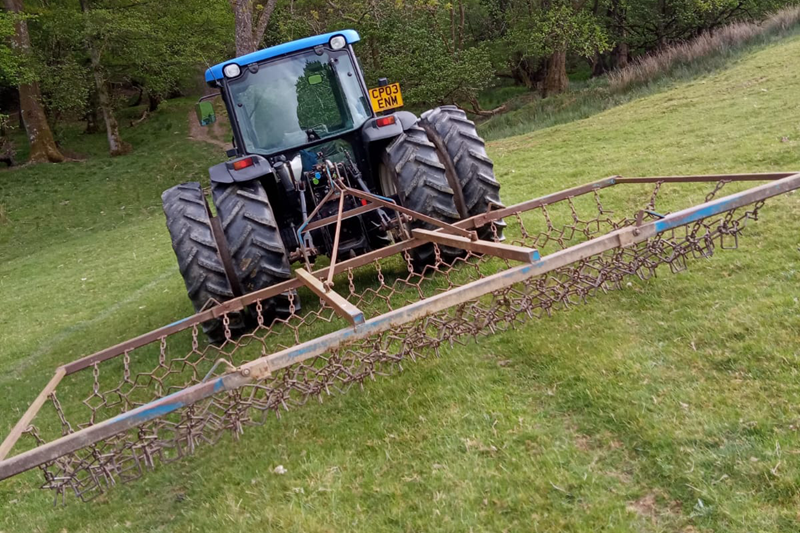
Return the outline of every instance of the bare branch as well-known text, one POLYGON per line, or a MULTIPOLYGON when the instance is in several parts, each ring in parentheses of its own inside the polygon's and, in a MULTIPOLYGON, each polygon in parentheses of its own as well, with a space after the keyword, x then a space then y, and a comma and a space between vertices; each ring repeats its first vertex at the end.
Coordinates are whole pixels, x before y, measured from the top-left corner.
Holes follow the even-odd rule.
POLYGON ((253 42, 254 48, 258 48, 263 38, 272 14, 276 6, 277 0, 269 0, 263 7, 255 22, 254 27, 253 42))

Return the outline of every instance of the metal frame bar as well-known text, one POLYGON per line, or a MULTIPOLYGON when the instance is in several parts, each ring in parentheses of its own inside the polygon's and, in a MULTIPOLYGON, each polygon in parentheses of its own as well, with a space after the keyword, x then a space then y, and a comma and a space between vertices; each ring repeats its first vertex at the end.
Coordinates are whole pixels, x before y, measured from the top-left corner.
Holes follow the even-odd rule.
POLYGON ((347 219, 380 209, 381 207, 371 202, 365 205, 346 211, 342 217, 332 216, 327 217, 311 223, 306 226, 305 231, 311 231, 331 224, 337 222, 337 220, 347 220, 347 219))
MULTIPOLYGON (((416 219, 437 227, 441 230, 446 230, 474 241, 478 238, 476 232, 463 229, 401 206, 391 199, 368 192, 355 189, 346 186, 339 172, 338 167, 334 167, 336 174, 336 180, 331 175, 330 170, 326 168, 329 181, 334 185, 303 223, 297 231, 307 269, 310 273, 311 269, 302 234, 309 231, 313 228, 336 223, 330 263, 326 279, 323 283, 323 287, 327 290, 331 290, 333 286, 333 280, 336 270, 341 229, 343 220, 364 212, 383 207, 395 210, 397 221, 405 231, 404 233, 410 238, 408 230, 402 226, 401 213, 412 219, 416 219), (313 219, 324 205, 333 199, 338 199, 338 205, 337 214, 312 223, 313 219), (345 198, 348 194, 355 198, 371 203, 352 210, 345 216, 344 206, 345 198), (338 195, 333 193, 338 190, 338 195)), ((309 283, 308 279, 304 277, 303 282, 309 283)), ((226 257, 222 257, 224 264, 226 257)))
POLYGON ((370 201, 400 213, 450 232, 457 235, 475 240, 477 236, 473 231, 469 231, 456 224, 449 224, 428 216, 409 209, 371 194, 347 187, 344 187, 344 191, 358 198, 370 201))
MULTIPOLYGON (((344 209, 345 194, 343 191, 339 196, 339 202, 337 216, 337 221, 335 229, 334 238, 331 256, 331 265, 335 267, 338 256, 338 250, 342 224, 342 216, 344 209)), ((335 268, 330 270, 324 286, 329 289, 333 287, 333 279, 335 272, 335 268)))
POLYGON ((715 182, 724 180, 733 181, 770 181, 777 180, 792 176, 796 172, 775 172, 772 173, 738 174, 716 175, 678 176, 646 177, 617 177, 615 182, 619 184, 628 183, 651 183, 664 182, 662 183, 715 182))
POLYGON ((62 366, 57 369, 54 375, 44 388, 35 399, 8 435, 0 445, 0 461, 3 461, 16 443, 19 438, 38 413, 49 395, 55 390, 57 386, 66 374, 66 369, 62 366))
MULTIPOLYGON (((0 480, 10 477, 151 420, 175 411, 224 390, 231 391, 264 378, 275 371, 322 354, 341 345, 387 331, 395 327, 449 308, 606 251, 643 242, 663 232, 795 190, 800 188, 800 173, 772 173, 705 177, 647 178, 610 178, 461 221, 459 227, 476 227, 477 221, 482 223, 620 183, 697 182, 726 180, 737 181, 773 181, 766 184, 682 210, 646 224, 624 228, 521 265, 416 302, 357 324, 257 359, 213 380, 188 387, 180 391, 0 462, 0 480)), ((24 429, 63 377, 211 318, 266 297, 272 291, 266 290, 233 300, 135 339, 62 366, 22 417, 2 446, 9 450, 24 429)), ((341 263, 334 268, 306 274, 312 278, 366 263, 423 244, 424 240, 418 238, 377 251, 385 254, 373 253, 341 263)), ((298 286, 304 281, 298 279, 281 284, 282 291, 298 286)))
POLYGON ((425 241, 475 252, 527 263, 532 263, 540 259, 539 251, 531 248, 516 246, 484 240, 477 240, 473 241, 462 237, 420 229, 414 229, 412 233, 414 237, 425 241))
POLYGON ((311 290, 333 308, 336 313, 350 322, 353 327, 364 323, 365 319, 363 312, 340 295, 331 289, 327 288, 322 281, 317 278, 311 273, 302 268, 295 270, 296 276, 311 290))

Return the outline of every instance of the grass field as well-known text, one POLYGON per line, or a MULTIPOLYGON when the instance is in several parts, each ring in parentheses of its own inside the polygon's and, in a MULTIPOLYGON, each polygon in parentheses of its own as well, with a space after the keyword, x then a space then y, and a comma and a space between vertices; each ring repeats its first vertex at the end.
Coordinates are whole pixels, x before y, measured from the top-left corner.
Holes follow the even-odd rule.
MULTIPOLYGON (((797 531, 800 527, 800 299, 800 194, 770 201, 737 250, 693 263, 688 272, 632 284, 628 289, 594 299, 589 304, 407 367, 402 375, 291 413, 261 428, 249 429, 238 444, 226 440, 178 463, 159 468, 136 483, 120 486, 93 503, 52 508, 49 494, 37 490, 38 471, 0 483, 0 532, 232 531, 660 531, 702 532, 797 531)), ((103 138, 69 137, 71 150, 93 156, 85 162, 23 168, 0 174, 0 369, 0 428, 4 435, 59 364, 190 314, 191 308, 175 264, 160 208, 160 191, 188 179, 206 180, 205 167, 221 157, 218 148, 187 140, 187 101, 172 101, 146 124, 125 133, 137 148, 132 155, 112 160, 103 155, 103 138)), ((800 170, 800 38, 795 37, 730 62, 725 69, 578 121, 491 143, 490 147, 507 204, 614 174, 645 175, 800 170)))

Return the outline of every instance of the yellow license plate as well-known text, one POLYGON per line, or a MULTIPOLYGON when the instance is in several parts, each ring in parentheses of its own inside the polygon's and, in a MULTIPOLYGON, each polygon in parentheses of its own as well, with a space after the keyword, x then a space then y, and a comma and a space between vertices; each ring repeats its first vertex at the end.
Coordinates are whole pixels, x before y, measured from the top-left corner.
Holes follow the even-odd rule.
POLYGON ((403 106, 403 101, 399 83, 394 83, 390 85, 369 89, 370 98, 372 107, 375 112, 379 112, 403 106))

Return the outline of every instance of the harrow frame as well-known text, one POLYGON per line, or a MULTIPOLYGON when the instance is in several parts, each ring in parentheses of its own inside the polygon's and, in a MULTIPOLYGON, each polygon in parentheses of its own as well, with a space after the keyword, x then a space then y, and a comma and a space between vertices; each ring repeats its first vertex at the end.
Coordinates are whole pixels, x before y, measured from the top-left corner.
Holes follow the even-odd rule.
MULTIPOLYGON (((396 327, 419 340, 391 337, 406 356, 412 357, 427 342, 435 351, 440 344, 456 342, 460 337, 481 335, 480 327, 494 330, 497 324, 531 316, 530 309, 507 304, 506 316, 495 310, 488 314, 471 310, 475 303, 488 296, 504 299, 515 286, 575 264, 584 265, 592 258, 611 251, 621 252, 657 240, 662 234, 755 204, 755 209, 741 218, 754 218, 765 200, 800 188, 800 173, 780 173, 628 178, 616 176, 485 213, 433 231, 415 230, 409 239, 369 253, 311 272, 300 269, 294 279, 239 297, 117 345, 60 366, 0 446, 0 481, 39 466, 45 474, 45 486, 63 497, 68 487, 81 497, 102 492, 102 483, 113 485, 116 478, 125 478, 126 464, 133 462, 137 471, 155 464, 148 444, 119 444, 117 451, 104 453, 103 442, 176 412, 189 409, 205 399, 229 393, 236 406, 268 405, 263 409, 277 411, 283 401, 267 398, 263 383, 281 371, 326 354, 340 354, 356 343, 373 346, 371 355, 392 359, 382 342, 396 327), (236 342, 230 339, 218 349, 221 356, 205 377, 166 395, 159 389, 155 399, 140 405, 124 405, 120 413, 96 422, 93 408, 90 422, 77 430, 66 424, 55 395, 61 379, 91 368, 95 371, 94 396, 98 396, 98 365, 121 356, 128 360, 132 351, 159 341, 163 357, 166 338, 186 330, 193 330, 192 353, 198 352, 197 329, 202 322, 255 306, 260 310, 261 302, 303 287, 310 289, 333 313, 348 323, 344 328, 268 353, 264 339, 261 356, 234 366, 225 347, 236 342), (471 258, 486 255, 501 258, 507 268, 456 287, 450 280, 448 289, 368 319, 355 304, 333 290, 333 276, 349 272, 352 291, 352 270, 389 257, 429 243, 465 249, 471 258), (643 209, 609 233, 597 236, 586 234, 587 240, 544 256, 535 248, 476 239, 475 230, 509 217, 565 201, 604 189, 625 184, 654 184, 656 188, 649 209, 643 209), (718 183, 705 202, 664 216, 654 212, 652 203, 662 184, 699 182, 718 183), (48 399, 54 403, 62 420, 62 436, 47 443, 37 437, 32 421, 48 399), (713 198, 726 183, 737 181, 769 182, 722 198, 713 198), (11 457, 6 457, 22 435, 32 433, 40 445, 11 457), (481 320, 445 322, 436 316, 455 310, 455 316, 474 311, 481 320), (251 386, 264 400, 242 400, 242 389, 251 386), (84 469, 93 480, 89 491, 85 479, 79 480, 76 471, 84 469), (222 362, 226 372, 213 374, 222 362), (126 451, 125 461, 114 457, 126 451), (429 331, 439 332, 433 337, 425 335, 429 331), (513 266, 508 261, 521 262, 513 266)), ((739 220, 723 220, 711 239, 739 235, 739 220)), ((179 445, 191 452, 197 442, 190 425, 182 425, 179 445)), ((687 244, 693 253, 713 243, 692 243, 693 235, 687 230, 687 244)), ((229 428, 236 434, 242 433, 242 421, 238 417, 229 428)), ((190 416, 211 416, 209 408, 190 416)), ((342 211, 336 219, 316 223, 341 223, 342 211)), ((328 384, 315 394, 329 393, 328 384)), ((364 199, 379 205, 369 194, 364 199)), ((125 380, 129 380, 127 360, 125 380)), ((339 193, 357 193, 348 189, 339 193)), ((596 288, 604 290, 601 281, 596 288)))

